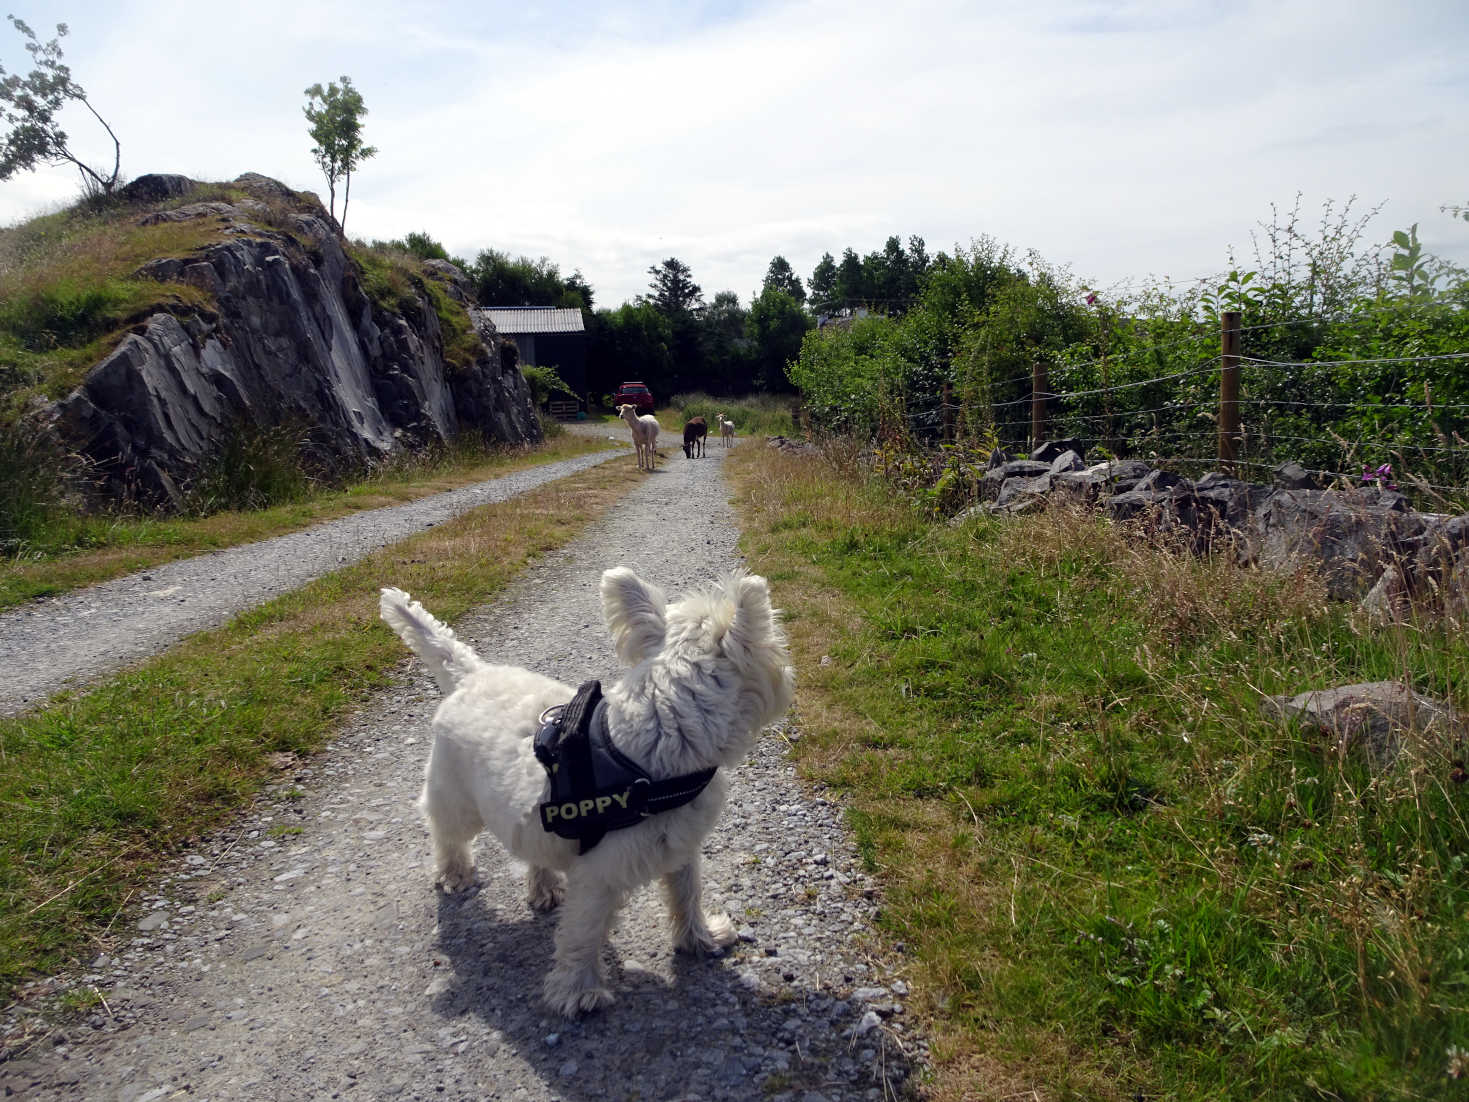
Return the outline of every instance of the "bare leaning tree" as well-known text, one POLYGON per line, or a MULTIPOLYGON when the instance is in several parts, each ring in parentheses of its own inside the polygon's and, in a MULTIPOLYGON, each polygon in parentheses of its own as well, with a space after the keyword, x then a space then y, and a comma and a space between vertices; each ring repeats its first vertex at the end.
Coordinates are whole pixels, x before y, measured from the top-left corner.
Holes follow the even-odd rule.
POLYGON ((9 20, 24 40, 35 66, 27 76, 8 72, 0 65, 0 121, 6 129, 0 135, 0 181, 8 180, 19 172, 33 170, 39 165, 73 164, 80 173, 85 191, 90 195, 110 196, 118 183, 120 164, 120 143, 111 128, 90 103, 83 88, 74 81, 63 60, 59 40, 69 32, 66 24, 56 24, 57 36, 43 45, 25 22, 11 14, 9 20), (109 175, 91 167, 73 154, 57 116, 69 100, 84 105, 114 142, 114 166, 109 175))
POLYGON ((362 119, 367 113, 362 96, 352 85, 350 77, 343 75, 340 86, 330 81, 325 89, 318 83, 305 90, 308 100, 304 112, 309 124, 308 133, 315 143, 312 153, 326 178, 329 191, 330 212, 335 219, 335 198, 337 181, 344 178, 345 186, 343 209, 339 225, 344 236, 352 171, 363 161, 375 155, 377 148, 364 145, 361 138, 362 119))

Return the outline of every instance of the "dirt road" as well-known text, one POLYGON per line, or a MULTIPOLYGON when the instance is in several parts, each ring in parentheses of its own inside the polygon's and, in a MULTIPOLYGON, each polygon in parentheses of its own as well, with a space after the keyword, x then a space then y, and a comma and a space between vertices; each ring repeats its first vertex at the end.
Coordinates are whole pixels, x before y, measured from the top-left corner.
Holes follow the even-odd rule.
MULTIPOLYGON (((538 1001, 556 918, 534 915, 525 904, 523 874, 489 838, 478 845, 479 891, 447 898, 433 889, 426 830, 414 811, 436 691, 423 670, 405 659, 401 681, 345 722, 326 751, 299 766, 257 805, 186 856, 119 921, 131 928, 71 981, 98 998, 86 1021, 32 1039, 27 1050, 0 1066, 0 1089, 33 1099, 364 1099, 629 1100, 876 1100, 900 1093, 925 1049, 906 1021, 902 958, 885 959, 868 935, 876 904, 832 802, 800 788, 786 757, 790 732, 769 731, 734 776, 732 803, 705 848, 708 901, 732 915, 742 939, 724 959, 696 960, 672 954, 658 893, 647 888, 632 899, 612 937, 608 969, 618 1002, 576 1023, 549 1016, 538 1001)), ((491 660, 516 662, 570 682, 615 676, 615 659, 600 620, 597 581, 606 567, 625 564, 674 593, 735 565, 737 533, 716 447, 705 460, 686 460, 677 449, 603 523, 529 572, 506 595, 456 624, 460 634, 491 660)))

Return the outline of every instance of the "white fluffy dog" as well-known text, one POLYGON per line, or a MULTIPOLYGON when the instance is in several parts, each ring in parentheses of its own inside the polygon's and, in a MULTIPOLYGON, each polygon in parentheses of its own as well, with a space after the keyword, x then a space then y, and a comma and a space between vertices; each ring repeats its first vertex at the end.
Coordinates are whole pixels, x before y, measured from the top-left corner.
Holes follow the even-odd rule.
POLYGON ((450 894, 469 886, 474 878, 472 838, 487 828, 513 856, 528 863, 529 904, 541 912, 565 901, 555 939, 555 960, 543 989, 549 1006, 570 1017, 611 1003, 600 954, 618 909, 634 889, 661 876, 677 950, 714 954, 736 938, 729 918, 703 913, 699 849, 723 809, 728 787, 725 771, 743 759, 760 729, 783 715, 793 698, 794 680, 784 636, 764 578, 737 572, 675 604, 624 567, 604 572, 600 588, 604 617, 620 658, 631 667, 606 693, 608 730, 613 744, 657 781, 720 766, 713 779, 693 801, 609 833, 590 851, 579 856, 577 842, 545 831, 538 812, 550 789, 546 773, 531 746, 543 711, 571 700, 575 689, 527 669, 486 663, 401 589, 383 588, 380 615, 429 666, 445 696, 433 720, 434 738, 420 802, 432 835, 439 885, 450 894))

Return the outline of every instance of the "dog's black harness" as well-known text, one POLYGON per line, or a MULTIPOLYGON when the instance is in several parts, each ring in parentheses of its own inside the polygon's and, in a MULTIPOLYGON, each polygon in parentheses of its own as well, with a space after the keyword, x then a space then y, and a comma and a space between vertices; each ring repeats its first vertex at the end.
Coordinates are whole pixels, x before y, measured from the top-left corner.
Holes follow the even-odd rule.
POLYGON ((676 808, 693 800, 713 778, 716 768, 656 781, 612 744, 607 728, 606 707, 598 680, 584 682, 570 703, 548 710, 533 743, 534 753, 549 775, 551 793, 539 807, 543 828, 562 837, 579 840, 581 855, 595 847, 608 831, 626 828, 653 814, 676 808))

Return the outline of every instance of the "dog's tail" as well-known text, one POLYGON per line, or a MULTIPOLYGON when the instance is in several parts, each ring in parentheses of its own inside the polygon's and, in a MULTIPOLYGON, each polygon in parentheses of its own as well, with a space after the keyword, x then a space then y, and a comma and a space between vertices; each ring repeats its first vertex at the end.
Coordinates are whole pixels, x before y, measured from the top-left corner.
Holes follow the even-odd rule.
POLYGON ((422 605, 400 589, 385 586, 381 591, 380 616, 425 663, 433 674, 442 692, 447 696, 465 677, 485 665, 471 648, 457 639, 453 631, 424 609, 422 605))

